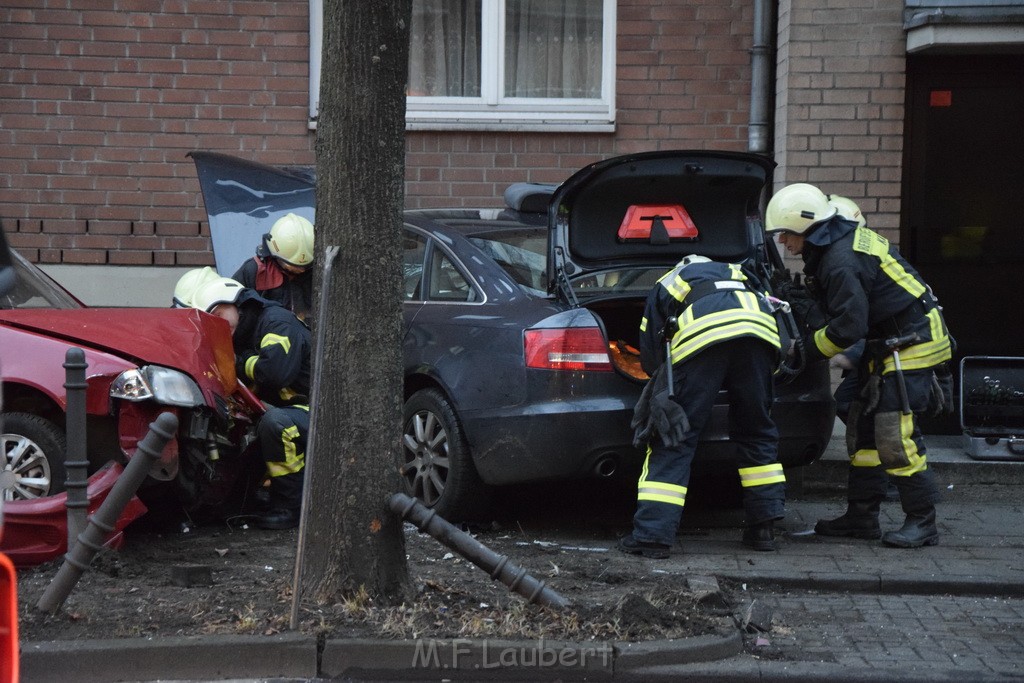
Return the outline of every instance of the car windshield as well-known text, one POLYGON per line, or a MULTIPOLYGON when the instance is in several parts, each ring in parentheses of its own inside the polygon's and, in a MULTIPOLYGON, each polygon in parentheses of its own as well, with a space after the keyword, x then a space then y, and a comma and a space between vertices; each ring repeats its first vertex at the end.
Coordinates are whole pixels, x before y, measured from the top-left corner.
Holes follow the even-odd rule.
POLYGON ((547 276, 546 272, 547 258, 547 232, 535 230, 517 230, 513 231, 490 232, 468 237, 469 241, 495 261, 516 282, 532 293, 541 296, 546 295, 547 276))
POLYGON ((17 277, 15 286, 6 294, 0 297, 0 309, 6 310, 15 309, 30 309, 34 308, 61 309, 81 308, 81 304, 59 287, 41 271, 18 254, 12 253, 14 270, 17 277))
POLYGON ((574 291, 577 295, 588 296, 606 294, 646 294, 669 269, 664 266, 655 267, 631 267, 612 269, 589 273, 572 279, 571 283, 574 291))

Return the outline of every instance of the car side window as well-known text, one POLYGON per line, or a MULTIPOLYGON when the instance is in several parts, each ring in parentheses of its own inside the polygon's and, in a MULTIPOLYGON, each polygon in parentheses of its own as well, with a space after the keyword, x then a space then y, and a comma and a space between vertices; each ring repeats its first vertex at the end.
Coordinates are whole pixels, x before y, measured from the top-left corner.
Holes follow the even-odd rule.
POLYGON ((434 248, 431 260, 428 300, 443 301, 471 302, 479 299, 476 291, 458 269, 446 253, 439 249, 434 248))
POLYGON ((413 232, 405 231, 403 238, 403 293, 405 301, 422 300, 422 289, 421 285, 423 273, 426 248, 426 238, 413 232))

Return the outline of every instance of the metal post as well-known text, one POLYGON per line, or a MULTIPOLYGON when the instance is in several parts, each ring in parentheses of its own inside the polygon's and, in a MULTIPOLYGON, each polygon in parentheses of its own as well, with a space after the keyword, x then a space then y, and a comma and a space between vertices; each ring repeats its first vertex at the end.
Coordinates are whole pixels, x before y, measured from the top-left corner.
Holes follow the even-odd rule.
POLYGON ((151 466, 159 457, 167 443, 176 435, 179 419, 172 413, 162 413, 150 426, 146 437, 139 443, 136 454, 130 461, 97 511, 90 519, 86 529, 78 538, 74 547, 65 557, 65 561, 37 604, 39 610, 54 613, 61 607, 69 594, 96 554, 102 549, 105 537, 115 529, 118 518, 147 475, 151 466))
POLYGON ((66 353, 64 367, 66 371, 66 380, 64 386, 67 398, 66 413, 66 424, 67 446, 65 455, 67 527, 67 551, 71 551, 77 538, 86 529, 88 500, 87 492, 88 480, 88 468, 86 418, 86 378, 85 371, 87 367, 84 351, 79 348, 70 348, 66 353))
POLYGON ((417 528, 429 534, 446 546, 457 552, 477 566, 488 572, 492 579, 500 581, 530 602, 559 609, 564 608, 569 604, 565 598, 529 574, 525 570, 510 562, 508 556, 500 555, 489 549, 467 533, 459 529, 429 509, 416 499, 405 494, 395 493, 389 500, 391 510, 415 524, 417 528))
POLYGON ((299 524, 296 557, 293 576, 293 593, 290 620, 290 630, 297 630, 299 625, 299 610, 301 594, 301 578, 305 540, 305 530, 309 504, 311 475, 313 464, 313 449, 316 421, 316 407, 319 401, 320 387, 320 379, 322 375, 322 362, 328 303, 328 292, 333 271, 333 264, 340 250, 339 246, 328 246, 325 250, 324 269, 321 281, 321 286, 316 321, 316 333, 313 362, 313 374, 310 398, 310 423, 303 469, 304 482, 299 524))

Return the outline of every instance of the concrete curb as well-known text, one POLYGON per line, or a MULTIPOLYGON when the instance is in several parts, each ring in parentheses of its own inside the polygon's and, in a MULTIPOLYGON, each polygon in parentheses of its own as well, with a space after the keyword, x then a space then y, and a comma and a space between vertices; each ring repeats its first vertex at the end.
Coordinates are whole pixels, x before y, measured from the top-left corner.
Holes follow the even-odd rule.
POLYGON ((113 683, 118 681, 177 680, 195 679, 204 680, 272 677, 312 677, 317 675, 317 642, 313 637, 290 633, 274 636, 191 636, 183 637, 34 642, 22 643, 20 655, 21 679, 34 683, 113 683))
POLYGON ((743 650, 742 636, 736 631, 723 636, 702 636, 675 640, 635 643, 532 641, 461 639, 424 639, 412 641, 392 641, 365 639, 327 639, 319 656, 317 638, 300 634, 269 636, 201 636, 193 637, 35 642, 22 643, 21 668, 23 680, 38 683, 115 683, 119 681, 194 680, 225 680, 249 678, 310 678, 314 677, 401 680, 444 679, 479 680, 521 679, 526 671, 530 680, 611 680, 619 674, 651 665, 672 666, 714 661, 735 656, 743 650))

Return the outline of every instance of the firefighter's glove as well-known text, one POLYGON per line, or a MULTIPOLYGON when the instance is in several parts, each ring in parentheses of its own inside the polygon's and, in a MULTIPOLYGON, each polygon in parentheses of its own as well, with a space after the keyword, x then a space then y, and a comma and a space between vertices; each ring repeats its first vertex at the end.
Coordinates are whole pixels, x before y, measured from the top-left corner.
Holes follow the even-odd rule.
POLYGON ((653 374, 645 387, 635 408, 631 425, 634 429, 633 445, 642 449, 657 433, 665 447, 673 447, 680 444, 689 428, 689 422, 684 410, 669 394, 667 373, 664 362, 653 374))
POLYGON ((928 412, 930 416, 935 417, 951 414, 954 410, 953 399, 953 383, 952 374, 947 363, 943 364, 933 369, 931 381, 931 386, 928 404, 928 412))
POLYGON ((863 406, 862 413, 867 414, 873 413, 878 406, 881 395, 881 376, 877 374, 870 375, 861 392, 860 396, 863 401, 863 406))
POLYGON ((246 350, 236 356, 235 368, 237 377, 240 381, 246 384, 251 384, 252 380, 247 371, 247 367, 255 363, 258 356, 255 352, 246 350))

